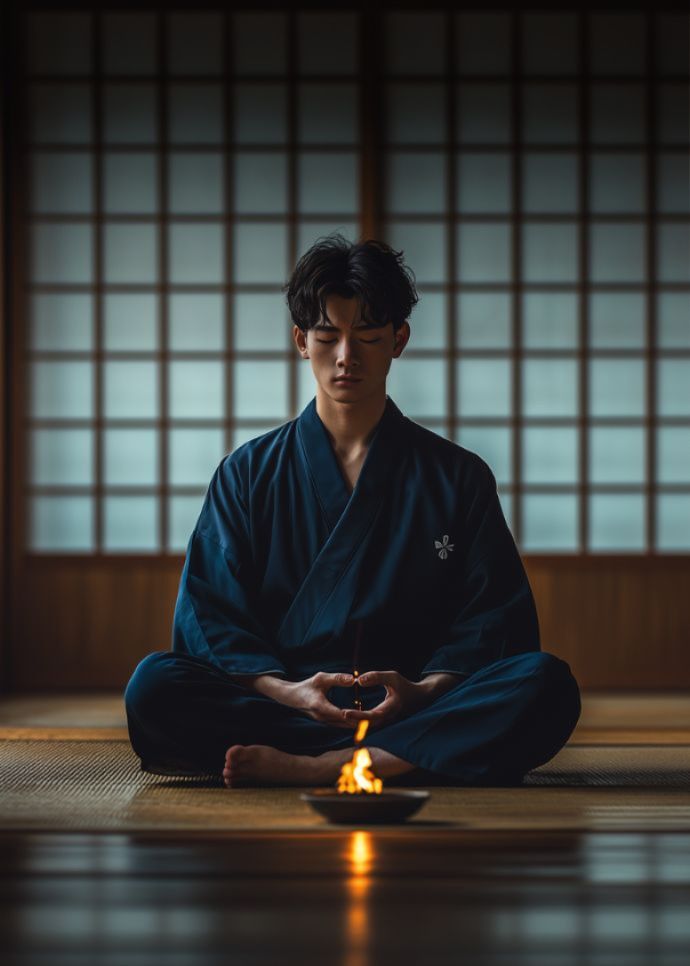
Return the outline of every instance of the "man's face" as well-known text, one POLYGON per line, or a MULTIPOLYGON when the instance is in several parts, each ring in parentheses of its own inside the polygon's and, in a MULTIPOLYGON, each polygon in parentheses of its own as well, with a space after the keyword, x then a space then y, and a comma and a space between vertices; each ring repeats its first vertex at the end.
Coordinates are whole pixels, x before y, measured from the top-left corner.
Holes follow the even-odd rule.
POLYGON ((315 377, 322 391, 334 400, 342 402, 355 402, 385 388, 385 381, 393 359, 400 355, 410 336, 410 330, 407 322, 394 334, 391 321, 383 327, 373 327, 362 319, 362 307, 359 299, 330 295, 326 301, 327 319, 321 318, 317 324, 305 334, 297 326, 293 326, 293 335, 301 356, 310 359, 315 377), (336 382, 337 377, 351 374, 357 381, 351 382, 336 382))

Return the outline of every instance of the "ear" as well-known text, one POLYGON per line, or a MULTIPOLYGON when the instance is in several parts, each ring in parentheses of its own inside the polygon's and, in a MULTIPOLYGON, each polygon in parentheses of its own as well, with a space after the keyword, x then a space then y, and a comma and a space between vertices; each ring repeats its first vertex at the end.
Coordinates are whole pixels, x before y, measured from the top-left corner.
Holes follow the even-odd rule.
POLYGON ((297 325, 293 325, 293 338, 300 354, 303 358, 308 359, 309 355, 307 348, 307 333, 303 332, 297 325))
POLYGON ((411 332, 410 327, 407 321, 405 321, 395 334, 395 344, 393 353, 393 357, 395 358, 399 357, 409 340, 411 332))

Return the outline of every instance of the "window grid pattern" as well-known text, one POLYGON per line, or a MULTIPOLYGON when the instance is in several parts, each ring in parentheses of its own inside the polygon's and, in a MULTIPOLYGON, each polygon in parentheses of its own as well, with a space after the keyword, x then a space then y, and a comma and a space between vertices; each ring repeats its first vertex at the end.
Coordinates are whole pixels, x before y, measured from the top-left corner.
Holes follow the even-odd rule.
POLYGON ((522 550, 535 553, 686 553, 690 548, 690 280, 688 265, 687 124, 680 123, 687 89, 687 51, 674 55, 669 38, 688 27, 683 14, 436 12, 115 13, 28 14, 27 19, 28 300, 27 539, 30 553, 176 553, 183 550, 213 468, 232 447, 296 415, 315 392, 313 378, 290 345, 290 321, 278 290, 298 257, 320 234, 379 235, 400 249, 417 274, 421 300, 411 317, 412 342, 390 371, 389 393, 411 418, 483 455, 494 469, 507 519, 522 550), (339 60, 324 60, 320 41, 336 28, 343 44, 339 60), (116 39, 124 31, 144 39, 125 54, 116 39))
MULTIPOLYGON (((690 480, 681 451, 689 446, 690 367, 686 341, 665 349, 657 345, 657 299, 669 293, 687 296, 690 273, 686 263, 665 280, 656 233, 667 224, 688 227, 687 186, 680 183, 672 204, 660 209, 656 186, 662 183, 657 157, 687 166, 687 136, 660 138, 665 113, 659 99, 670 79, 656 61, 663 53, 660 19, 644 13, 619 18, 623 34, 632 24, 643 39, 637 71, 603 72, 601 52, 591 61, 597 33, 618 20, 584 13, 490 15, 390 13, 387 35, 407 34, 419 48, 436 54, 418 58, 414 84, 430 93, 419 98, 425 107, 424 145, 411 143, 413 120, 406 130, 395 107, 410 96, 409 79, 396 69, 403 57, 388 56, 386 76, 390 122, 382 145, 387 175, 386 239, 408 248, 426 231, 427 257, 420 286, 446 300, 449 352, 440 352, 435 386, 428 396, 427 426, 485 455, 495 469, 505 513, 522 548, 534 552, 615 552, 678 551, 690 549, 690 480), (646 162, 642 204, 630 214, 618 200, 608 204, 595 193, 597 162, 614 160, 613 171, 640 152, 646 162), (640 137, 614 137, 595 125, 602 95, 613 87, 642 92, 645 122, 640 137), (504 60, 495 73, 478 60, 469 72, 459 58, 463 30, 468 46, 482 24, 494 30, 501 20, 505 28, 504 60), (599 306, 609 296, 637 299, 640 309, 640 337, 627 346, 624 331, 608 344, 599 306), (539 33, 567 20, 572 43, 570 66, 536 64, 539 33), (445 204, 408 182, 412 200, 400 189, 400 171, 415 154, 424 173, 438 160, 437 178, 445 178, 445 204), (496 122, 496 106, 486 97, 483 129, 463 114, 463 102, 473 103, 473 92, 504 89, 508 108, 496 122), (620 454, 618 475, 604 469, 613 458, 602 445, 608 426, 609 440, 632 438, 643 468, 637 475, 620 454), (538 114, 539 101, 566 91, 572 102, 570 132, 538 114), (548 175, 558 162, 570 162, 570 179, 561 179, 561 192, 570 187, 574 199, 547 197, 548 175), (677 394, 664 413, 658 376, 667 361, 677 367, 677 394), (570 262, 560 276, 549 267, 549 248, 563 245, 562 225, 571 235, 564 250, 570 262), (659 466, 660 442, 671 427, 683 428, 677 438, 678 452, 665 452, 666 480, 659 466), (473 319, 473 294, 495 300, 493 319, 473 319), (572 342, 559 347, 558 307, 563 316, 570 299, 572 342), (538 331, 536 308, 546 295, 553 303, 550 331, 538 331), (642 257, 616 258, 616 252, 637 232, 642 257), (445 413, 432 412, 445 380, 445 413), (481 245, 485 230, 483 258, 473 263, 471 244, 481 245), (530 251, 542 233, 542 253, 536 264, 530 251), (609 243, 597 262, 598 231, 609 243), (434 270, 446 252, 444 280, 434 270), (491 273, 489 242, 499 265, 491 273), (613 264, 597 275, 605 255, 613 264), (543 210, 534 202, 541 189, 543 210), (480 331, 490 320, 494 332, 480 331)), ((687 75, 687 54, 677 78, 687 75)))
MULTIPOLYGON (((28 70, 28 86, 62 89, 75 84, 89 92, 91 135, 76 110, 68 119, 78 128, 75 144, 66 133, 56 141, 28 138, 27 156, 72 154, 90 159, 93 166, 92 200, 82 211, 46 212, 34 178, 29 225, 94 226, 86 240, 91 267, 78 282, 37 280, 37 238, 30 238, 29 292, 45 296, 70 292, 93 298, 92 342, 79 348, 37 348, 35 316, 29 334, 28 544, 34 552, 177 552, 183 550, 213 468, 235 445, 292 417, 312 397, 315 384, 298 369, 296 353, 288 351, 289 318, 280 289, 297 257, 315 238, 336 228, 354 239, 359 215, 356 45, 354 14, 277 13, 271 16, 275 58, 256 71, 242 54, 242 38, 255 38, 267 20, 251 13, 229 15, 93 14, 28 17, 28 47, 48 22, 73 33, 90 22, 92 61, 77 77, 28 70), (139 199, 139 210, 130 210, 107 185, 108 173, 124 172, 132 158, 151 160, 153 202, 139 199), (213 206, 197 184, 184 200, 184 179, 175 180, 175 162, 207 156, 215 152, 223 186, 213 206), (298 51, 335 28, 352 35, 351 64, 332 67, 311 61, 298 73, 298 51), (213 34, 221 38, 216 65, 190 63, 188 74, 174 69, 174 36, 204 23, 196 41, 206 43, 213 34), (119 23, 125 30, 135 22, 149 42, 151 61, 107 67, 108 40, 119 23), (319 141, 320 93, 326 87, 339 93, 351 120, 342 140, 332 126, 319 141), (72 433, 73 454, 91 463, 79 484, 63 469, 68 447, 48 465, 45 434, 72 433), (196 267, 198 281, 185 272, 185 263, 194 257, 194 245, 184 247, 184 228, 213 225, 217 231, 196 267), (328 181, 319 183, 315 163, 343 158, 349 163, 340 166, 342 211, 327 202, 328 181), (268 136, 252 122, 252 111, 262 110, 262 91, 280 95, 282 123, 268 136), (282 198, 263 203, 251 167, 268 173, 260 187, 270 193, 275 184, 273 158, 282 163, 285 185, 282 198), (141 325, 127 333, 126 298, 133 314, 137 299, 150 298, 147 341, 141 325), (253 227, 281 235, 278 251, 261 251, 266 239, 251 235, 253 227), (211 299, 206 329, 188 314, 204 298, 211 299), (149 108, 150 130, 138 122, 134 94, 149 108), (186 118, 174 96, 184 91, 197 113, 186 118), (70 405, 69 383, 82 380, 81 390, 70 405), (263 390, 250 367, 259 363, 266 385, 263 390), (214 86, 219 100, 214 124, 210 106, 214 86), (270 298, 270 307, 252 308, 252 298, 270 298), (245 251, 269 267, 257 272, 245 251), (64 411, 57 417, 50 410, 56 395, 64 411), (139 246, 139 257, 128 258, 127 244, 139 246), (259 310, 262 332, 250 332, 259 310), (198 103, 193 90, 203 90, 208 98, 198 103), (136 226, 141 235, 116 234, 136 226), (57 516, 63 521, 56 531, 49 521, 57 516), (236 311, 244 321, 242 330, 235 326, 236 311)), ((133 173, 145 177, 141 163, 133 173)))

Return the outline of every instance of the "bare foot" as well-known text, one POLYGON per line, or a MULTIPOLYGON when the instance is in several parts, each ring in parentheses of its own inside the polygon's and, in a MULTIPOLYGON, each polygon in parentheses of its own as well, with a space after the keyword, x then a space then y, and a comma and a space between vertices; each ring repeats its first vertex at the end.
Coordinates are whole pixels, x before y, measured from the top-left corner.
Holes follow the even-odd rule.
MULTIPOLYGON (((228 787, 256 786, 330 785, 337 781, 343 764, 353 757, 353 747, 326 752, 319 756, 293 755, 265 745, 233 745, 227 750, 223 772, 224 783, 228 787)), ((413 765, 381 749, 370 748, 373 770, 378 777, 387 778, 413 770, 413 765)))
POLYGON ((223 772, 224 783, 228 787, 255 785, 267 786, 304 785, 327 783, 331 780, 335 781, 343 763, 352 757, 352 749, 345 749, 341 752, 329 752, 319 756, 293 755, 265 745, 233 745, 226 751, 225 766, 223 772))

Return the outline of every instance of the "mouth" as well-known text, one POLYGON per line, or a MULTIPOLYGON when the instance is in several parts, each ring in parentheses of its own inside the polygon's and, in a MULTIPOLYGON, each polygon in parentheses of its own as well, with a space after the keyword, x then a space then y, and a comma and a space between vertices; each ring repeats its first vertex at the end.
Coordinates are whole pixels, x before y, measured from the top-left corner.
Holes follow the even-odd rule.
POLYGON ((334 379, 334 382, 344 384, 353 384, 361 381, 361 379, 352 377, 338 377, 334 379))

